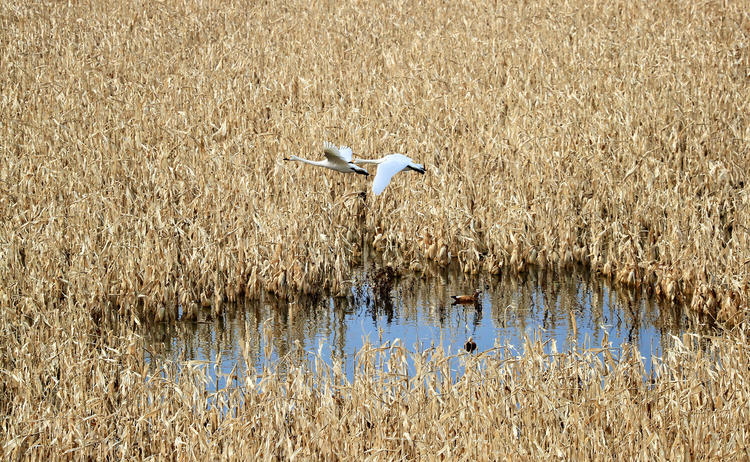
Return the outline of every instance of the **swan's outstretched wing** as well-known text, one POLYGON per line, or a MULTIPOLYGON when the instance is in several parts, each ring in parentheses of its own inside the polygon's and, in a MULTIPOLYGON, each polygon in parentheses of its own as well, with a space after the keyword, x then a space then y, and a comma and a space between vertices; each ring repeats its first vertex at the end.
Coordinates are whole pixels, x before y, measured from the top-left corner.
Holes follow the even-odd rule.
POLYGON ((396 155, 387 156, 387 159, 381 162, 378 166, 377 171, 373 183, 373 193, 377 195, 381 194, 391 180, 394 175, 405 168, 409 164, 410 160, 406 156, 396 155))
POLYGON ((344 146, 340 148, 329 142, 324 142, 324 153, 326 157, 330 162, 341 163, 347 163, 351 162, 352 156, 352 151, 350 147, 344 146))
POLYGON ((344 160, 348 162, 352 162, 353 153, 351 148, 347 146, 342 146, 339 148, 339 152, 341 156, 344 160))

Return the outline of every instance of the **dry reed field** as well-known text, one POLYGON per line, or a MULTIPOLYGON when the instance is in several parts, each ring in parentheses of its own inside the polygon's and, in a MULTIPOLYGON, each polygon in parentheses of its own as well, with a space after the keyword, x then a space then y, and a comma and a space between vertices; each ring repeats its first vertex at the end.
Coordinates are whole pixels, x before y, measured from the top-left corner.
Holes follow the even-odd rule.
POLYGON ((3 459, 95 458, 180 459, 519 459, 748 459, 750 386, 746 320, 750 295, 750 4, 746 1, 688 3, 663 1, 443 2, 108 2, 92 0, 77 2, 3 2, 0 6, 0 399, 3 459), (299 293, 342 293, 363 248, 372 244, 397 271, 421 271, 429 265, 458 261, 465 272, 523 272, 529 265, 562 268, 577 262, 626 285, 641 285, 695 313, 720 321, 727 331, 700 349, 687 342, 665 358, 660 375, 644 379, 637 356, 578 352, 544 356, 537 341, 520 358, 504 358, 499 352, 447 359, 443 352, 416 352, 417 374, 407 377, 399 361, 409 353, 396 347, 383 365, 375 348, 361 352, 362 372, 349 384, 333 371, 303 367, 283 378, 270 369, 209 396, 203 387, 204 373, 188 366, 154 370, 143 360, 141 328, 155 322, 194 318, 200 305, 221 313, 225 302, 269 292, 292 299, 299 293), (356 157, 371 158, 400 151, 427 167, 427 174, 399 173, 380 197, 369 193, 371 179, 281 161, 289 155, 320 159, 324 140, 352 146, 356 157), (444 368, 465 361, 468 372, 453 384, 444 368))

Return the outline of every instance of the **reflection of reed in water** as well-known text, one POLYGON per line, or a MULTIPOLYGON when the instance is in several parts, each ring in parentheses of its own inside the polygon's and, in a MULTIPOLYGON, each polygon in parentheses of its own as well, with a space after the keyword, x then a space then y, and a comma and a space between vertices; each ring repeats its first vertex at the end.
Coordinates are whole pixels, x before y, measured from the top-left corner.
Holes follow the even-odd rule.
POLYGON ((299 294, 285 300, 267 293, 260 301, 241 301, 227 304, 224 314, 215 317, 211 306, 205 307, 198 314, 198 322, 180 322, 174 325, 160 324, 150 331, 150 343, 160 345, 161 354, 179 359, 203 359, 221 356, 227 361, 243 357, 251 368, 260 363, 265 346, 261 333, 265 324, 272 342, 274 358, 285 357, 294 351, 295 345, 302 345, 309 351, 317 351, 319 341, 324 339, 332 357, 345 359, 347 353, 356 350, 363 334, 357 334, 364 325, 413 325, 406 332, 420 331, 422 339, 430 334, 421 334, 425 327, 439 333, 444 330, 456 343, 456 348, 463 348, 468 337, 481 345, 491 345, 497 337, 516 336, 540 328, 544 331, 561 333, 567 345, 586 341, 597 346, 610 335, 632 343, 640 342, 640 331, 645 327, 655 326, 660 338, 666 333, 679 331, 686 324, 675 309, 660 306, 644 292, 617 286, 579 269, 569 274, 531 269, 521 278, 506 274, 496 276, 463 274, 454 267, 426 269, 424 273, 399 275, 391 268, 371 264, 368 269, 356 269, 351 278, 352 285, 340 296, 299 294), (480 305, 452 305, 450 295, 473 290, 478 287, 484 288, 480 305), (490 322, 486 324, 485 311, 490 322))
POLYGON ((389 323, 393 321, 394 317, 394 306, 392 292, 397 276, 396 271, 390 266, 376 267, 373 263, 368 272, 369 283, 373 297, 373 303, 367 309, 374 322, 380 314, 385 314, 389 323))

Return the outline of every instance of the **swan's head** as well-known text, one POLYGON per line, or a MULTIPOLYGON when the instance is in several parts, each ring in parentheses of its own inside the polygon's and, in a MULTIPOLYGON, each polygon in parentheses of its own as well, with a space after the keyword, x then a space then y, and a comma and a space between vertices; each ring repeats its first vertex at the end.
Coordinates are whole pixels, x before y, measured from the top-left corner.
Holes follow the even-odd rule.
POLYGON ((425 174, 426 170, 424 166, 421 164, 412 164, 407 166, 408 169, 415 171, 421 174, 425 174))

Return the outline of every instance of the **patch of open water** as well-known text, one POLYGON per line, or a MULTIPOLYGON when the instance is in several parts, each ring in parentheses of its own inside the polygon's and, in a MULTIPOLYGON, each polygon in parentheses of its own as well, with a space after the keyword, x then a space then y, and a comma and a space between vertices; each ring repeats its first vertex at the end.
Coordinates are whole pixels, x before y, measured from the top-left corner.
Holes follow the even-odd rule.
POLYGON ((541 336, 542 340, 553 340, 558 351, 574 348, 600 347, 609 343, 616 353, 625 342, 638 346, 647 373, 651 371, 654 358, 660 357, 675 337, 688 330, 691 324, 681 307, 658 303, 644 291, 619 288, 598 276, 579 269, 563 272, 529 270, 522 277, 507 275, 470 275, 462 273, 455 266, 431 270, 424 274, 388 278, 381 266, 367 261, 355 274, 347 297, 300 298, 293 301, 283 300, 269 295, 260 300, 228 304, 220 317, 212 317, 210 308, 202 311, 199 320, 157 324, 148 330, 146 337, 149 361, 171 360, 207 365, 214 386, 222 388, 233 368, 255 367, 258 372, 266 365, 290 353, 296 346, 313 355, 318 354, 327 362, 340 361, 347 376, 352 379, 355 353, 368 341, 376 346, 397 340, 411 351, 421 351, 440 344, 448 354, 462 351, 470 336, 477 345, 476 354, 501 345, 522 355, 525 336, 541 336), (476 304, 453 305, 450 295, 471 294, 476 289, 482 291, 476 304))

